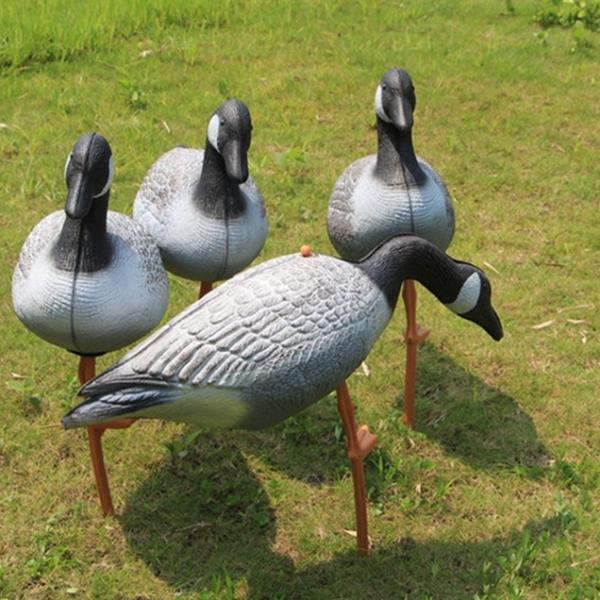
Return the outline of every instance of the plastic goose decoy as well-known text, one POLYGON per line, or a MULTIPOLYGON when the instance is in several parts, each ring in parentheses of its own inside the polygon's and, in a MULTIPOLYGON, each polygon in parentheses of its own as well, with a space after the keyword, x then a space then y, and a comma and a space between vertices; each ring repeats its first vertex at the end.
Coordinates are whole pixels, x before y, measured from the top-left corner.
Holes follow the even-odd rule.
POLYGON ((268 229, 263 198, 253 180, 249 177, 247 153, 250 146, 252 125, 249 110, 243 102, 236 100, 227 100, 215 111, 209 122, 205 149, 174 148, 159 158, 149 170, 135 199, 134 217, 153 236, 159 247, 166 269, 175 274, 201 283, 199 297, 210 290, 214 281, 228 278, 245 268, 257 256, 264 244, 268 229))
MULTIPOLYGON (((53 212, 36 225, 23 246, 13 275, 12 294, 14 309, 19 319, 34 333, 49 342, 80 355, 79 378, 82 384, 94 376, 96 356, 122 347, 140 338, 157 325, 166 310, 168 299, 168 282, 156 245, 137 223, 124 215, 108 210, 109 193, 114 171, 111 150, 107 141, 99 134, 93 133, 80 136, 64 165, 68 193, 64 211, 53 212)), ((93 428, 88 431, 98 490, 105 514, 113 513, 103 461, 100 437, 104 429, 93 428)))
MULTIPOLYGON (((331 242, 342 257, 351 260, 359 260, 383 241, 398 233, 412 233, 426 239, 445 252, 454 235, 454 215, 451 199, 442 180, 430 165, 415 154, 412 139, 413 113, 417 102, 412 80, 404 69, 395 68, 386 72, 376 90, 375 100, 378 140, 378 153, 353 162, 342 174, 335 185, 330 201, 327 224, 331 242)), ((418 326, 416 320, 416 291, 412 279, 404 283, 403 294, 407 316, 407 358, 405 384, 405 418, 408 425, 413 427, 416 367, 416 347, 428 336, 428 331, 418 326)))
POLYGON ((347 437, 355 489, 359 550, 365 554, 368 548, 362 460, 377 440, 365 426, 357 430, 352 404, 344 381, 360 365, 392 316, 403 280, 410 278, 418 280, 454 312, 484 328, 496 341, 502 337, 502 325, 491 304, 491 287, 482 271, 467 263, 452 260, 426 240, 413 236, 397 236, 387 241, 361 262, 353 263, 324 255, 291 255, 269 260, 236 276, 182 312, 126 355, 122 360, 82 388, 80 394, 88 398, 63 418, 65 428, 100 424, 123 418, 160 418, 209 427, 261 429, 294 415, 337 388, 339 409, 347 437))

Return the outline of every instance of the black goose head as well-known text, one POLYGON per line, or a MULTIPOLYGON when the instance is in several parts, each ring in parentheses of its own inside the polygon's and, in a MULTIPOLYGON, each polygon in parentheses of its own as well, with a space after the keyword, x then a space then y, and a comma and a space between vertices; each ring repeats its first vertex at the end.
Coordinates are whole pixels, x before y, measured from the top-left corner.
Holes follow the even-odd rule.
POLYGON ((114 174, 114 166, 110 147, 105 138, 96 133, 88 133, 80 136, 68 157, 65 166, 65 179, 68 189, 65 211, 67 215, 73 219, 80 220, 87 216, 92 206, 94 199, 102 197, 108 194, 114 174))
POLYGON ((414 87, 410 76, 406 71, 400 68, 393 68, 386 72, 378 85, 375 96, 375 109, 377 117, 383 121, 391 124, 400 131, 410 130, 413 125, 413 115, 416 105, 416 99, 414 87))
POLYGON ((402 282, 407 279, 412 279, 421 283, 454 313, 479 325, 495 340, 500 340, 503 335, 502 324, 491 303, 491 285, 483 271, 469 263, 452 259, 430 242, 417 236, 404 234, 399 234, 388 239, 357 263, 358 267, 379 287, 386 297, 391 310, 395 309, 402 282))
POLYGON ((477 324, 485 330, 494 340, 499 341, 503 336, 503 330, 501 322, 491 303, 491 285, 485 274, 479 269, 469 263, 453 260, 461 274, 462 284, 454 300, 445 305, 459 316, 477 324))
POLYGON ((248 160, 247 155, 251 142, 251 136, 252 126, 250 113, 246 105, 239 100, 231 99, 223 103, 213 114, 209 122, 207 136, 208 142, 223 158, 227 177, 238 184, 246 181, 248 177, 248 160))

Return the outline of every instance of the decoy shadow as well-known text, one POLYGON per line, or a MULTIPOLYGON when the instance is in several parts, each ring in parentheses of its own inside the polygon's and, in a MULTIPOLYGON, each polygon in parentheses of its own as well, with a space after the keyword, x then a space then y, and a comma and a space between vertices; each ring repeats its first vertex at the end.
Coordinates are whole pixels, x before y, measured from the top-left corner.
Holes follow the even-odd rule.
MULTIPOLYGON (((529 521, 522 529, 515 529, 506 535, 479 541, 463 541, 428 539, 417 541, 408 535, 376 549, 365 559, 350 551, 331 559, 295 572, 281 587, 286 593, 280 597, 305 599, 314 598, 333 599, 348 598, 391 599, 425 598, 438 599, 485 597, 494 597, 502 578, 508 573, 512 574, 518 561, 526 578, 532 569, 531 549, 550 547, 563 535, 563 530, 557 517, 529 521)), ((257 588, 252 598, 271 597, 257 588)))
MULTIPOLYGON (((527 474, 540 474, 547 463, 549 453, 538 436, 535 425, 529 415, 523 411, 515 399, 485 382, 462 367, 454 360, 427 341, 419 350, 416 401, 416 419, 415 428, 440 445, 445 452, 476 468, 483 469, 499 469, 522 468, 527 474)), ((403 399, 401 393, 396 397, 397 405, 401 411, 403 399)))
POLYGON ((203 433, 191 442, 188 434, 170 444, 171 456, 153 467, 146 481, 127 499, 120 521, 129 546, 148 566, 152 572, 177 590, 184 591, 201 590, 220 585, 221 578, 226 586, 227 573, 260 572, 267 563, 270 569, 286 572, 291 569, 291 561, 271 550, 275 534, 275 515, 265 491, 248 466, 240 450, 224 434, 203 433))
POLYGON ((255 432, 236 432, 236 439, 240 448, 255 455, 275 469, 293 478, 311 485, 329 484, 346 475, 351 467, 347 453, 346 440, 336 402, 335 393, 327 396, 305 410, 275 426, 255 432))
MULTIPOLYGON (((534 422, 513 397, 490 385, 463 367, 433 344, 426 342, 419 350, 417 366, 416 419, 415 428, 437 444, 449 455, 477 469, 492 470, 517 469, 521 475, 538 478, 545 474, 550 454, 539 437, 534 422)), ((344 436, 336 406, 335 394, 331 394, 303 412, 277 426, 254 433, 237 432, 236 440, 240 448, 259 457, 274 468, 306 483, 316 485, 331 483, 347 473, 349 468, 344 436)), ((386 400, 390 414, 403 412, 402 375, 397 380, 397 395, 386 400)), ((385 448, 378 446, 377 450, 384 461, 388 457, 385 448)), ((367 469, 367 481, 374 475, 367 469)), ((375 425, 371 423, 371 429, 377 434, 375 425)), ((360 402, 357 418, 360 422, 360 402)))
POLYGON ((561 530, 555 519, 528 523, 523 530, 515 531, 504 537, 478 541, 417 540, 407 536, 375 548, 368 558, 358 556, 353 544, 349 542, 347 551, 331 559, 297 568, 290 556, 294 549, 276 549, 276 518, 265 492, 237 448, 209 434, 187 447, 185 460, 174 459, 157 465, 143 485, 128 499, 121 523, 131 549, 146 563, 151 571, 176 591, 183 594, 208 593, 208 597, 242 597, 250 599, 343 598, 352 597, 385 598, 423 597, 438 598, 471 597, 499 581, 503 573, 498 568, 498 557, 509 554, 522 546, 524 541, 551 543, 561 530), (486 565, 496 565, 490 571, 486 565))

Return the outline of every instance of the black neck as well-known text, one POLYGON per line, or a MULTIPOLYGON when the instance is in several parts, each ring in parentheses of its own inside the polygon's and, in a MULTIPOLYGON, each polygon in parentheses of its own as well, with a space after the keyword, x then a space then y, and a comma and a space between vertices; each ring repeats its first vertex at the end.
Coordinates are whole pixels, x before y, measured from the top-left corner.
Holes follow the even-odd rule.
POLYGON ((456 298, 466 277, 463 271, 464 265, 453 260, 432 244, 421 238, 409 235, 402 235, 391 238, 362 261, 358 265, 367 275, 384 293, 392 310, 396 305, 402 282, 407 279, 413 279, 422 284, 444 304, 452 303, 456 298))
POLYGON ((227 176, 223 157, 213 147, 207 140, 205 146, 202 171, 194 191, 194 200, 199 209, 206 215, 220 219, 240 215, 244 209, 244 201, 238 184, 230 180, 227 176))
POLYGON ((59 237, 54 246, 52 253, 56 266, 62 270, 82 272, 93 272, 101 269, 110 262, 112 255, 112 247, 108 238, 106 224, 108 205, 109 191, 106 194, 93 200, 92 207, 89 213, 82 219, 73 219, 67 215, 59 237))
POLYGON ((417 185, 423 182, 425 175, 419 164, 414 150, 412 138, 412 129, 400 131, 391 124, 377 117, 378 146, 377 161, 375 171, 376 175, 386 182, 392 184, 417 185))

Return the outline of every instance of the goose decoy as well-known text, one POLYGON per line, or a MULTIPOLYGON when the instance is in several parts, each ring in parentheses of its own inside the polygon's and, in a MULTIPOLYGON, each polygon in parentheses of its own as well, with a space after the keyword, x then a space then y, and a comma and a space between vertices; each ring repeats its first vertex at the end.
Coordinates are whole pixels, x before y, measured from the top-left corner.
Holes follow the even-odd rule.
MULTIPOLYGON (((57 211, 44 218, 31 232, 21 250, 12 281, 12 299, 15 312, 24 325, 39 337, 80 356, 79 379, 82 384, 95 375, 95 356, 123 347, 140 338, 157 325, 166 310, 168 299, 168 283, 157 246, 142 227, 124 215, 108 210, 109 195, 114 172, 112 153, 108 142, 98 133, 81 135, 67 159, 64 174, 68 190, 64 211, 57 211)), ((88 433, 98 491, 104 513, 109 515, 113 510, 103 461, 101 442, 102 428, 89 428, 88 433)), ((128 422, 120 422, 118 427, 126 426, 128 422)))
POLYGON ((167 270, 185 278, 201 282, 199 297, 211 289, 213 282, 230 277, 245 268, 258 254, 264 245, 268 228, 263 198, 249 174, 247 153, 250 146, 252 127, 250 113, 246 105, 238 100, 228 100, 219 106, 210 118, 204 150, 178 147, 161 156, 151 167, 145 177, 134 202, 134 217, 155 239, 167 270))
POLYGON ((209 427, 261 429, 287 419, 336 389, 338 405, 347 438, 355 489, 359 550, 364 553, 368 549, 364 492, 363 459, 377 441, 364 425, 358 431, 345 380, 362 362, 392 316, 403 280, 410 278, 418 280, 454 312, 484 328, 496 341, 502 337, 502 325, 491 304, 491 286, 484 273, 471 264, 452 260, 428 241, 414 236, 397 236, 387 241, 358 264, 324 255, 295 254, 270 260, 241 273, 183 311, 109 369, 81 389, 80 394, 88 399, 64 416, 63 425, 68 428, 101 424, 124 418, 159 418, 209 427))
MULTIPOLYGON (((413 114, 416 104, 414 87, 408 72, 399 68, 394 68, 385 73, 376 90, 375 99, 378 145, 378 153, 355 161, 344 171, 335 184, 329 204, 327 223, 330 240, 341 256, 349 260, 358 260, 390 236, 400 233, 411 233, 426 239, 445 252, 453 238, 455 223, 451 198, 441 178, 429 164, 415 154, 412 139, 413 114)), ((429 332, 416 324, 416 292, 413 280, 409 279, 404 282, 402 293, 407 315, 407 326, 405 336, 407 344, 407 357, 405 383, 405 421, 412 428, 414 420, 414 409, 417 345, 426 339, 429 332)))

